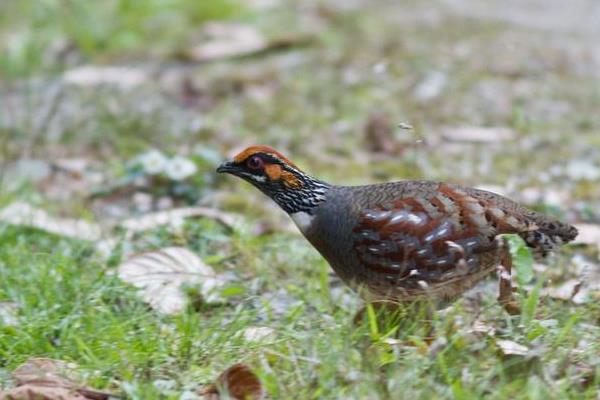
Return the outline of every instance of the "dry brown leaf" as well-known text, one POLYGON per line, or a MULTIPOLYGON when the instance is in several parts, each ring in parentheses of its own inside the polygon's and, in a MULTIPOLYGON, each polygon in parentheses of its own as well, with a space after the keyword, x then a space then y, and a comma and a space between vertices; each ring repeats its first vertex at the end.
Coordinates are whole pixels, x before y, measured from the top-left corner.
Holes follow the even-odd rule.
POLYGON ((515 131, 506 127, 447 127, 442 130, 443 138, 450 141, 461 142, 497 143, 498 142, 515 140, 517 136, 515 131))
MULTIPOLYGON (((14 388, 4 392, 0 392, 0 400, 90 400, 90 398, 83 395, 71 388, 40 386, 33 384, 26 384, 21 386, 14 388)), ((108 399, 108 395, 104 398, 108 399)))
POLYGON ((254 372, 246 365, 239 363, 230 367, 219 376, 214 384, 209 385, 200 391, 200 395, 206 400, 232 399, 239 400, 258 400, 264 398, 265 394, 260 381, 254 372))
POLYGON ((529 348, 525 346, 510 340, 497 340, 496 343, 503 355, 512 355, 525 356, 529 354, 529 348))
POLYGON ((400 148, 394 139, 393 134, 393 127, 391 122, 389 116, 384 113, 375 113, 370 115, 364 129, 366 142, 367 146, 370 151, 378 153, 393 154, 400 148))
POLYGON ((20 202, 16 202, 0 210, 0 222, 4 222, 13 225, 31 227, 55 234, 75 239, 94 241, 99 240, 102 236, 101 228, 96 224, 79 219, 56 218, 50 215, 45 211, 34 207, 26 203, 20 202))
POLYGON ((65 361, 46 358, 32 358, 17 368, 12 375, 18 386, 33 382, 47 386, 62 386, 66 387, 71 385, 74 374, 75 365, 69 364, 65 361))
POLYGON ((189 301, 188 297, 182 288, 182 284, 198 285, 204 301, 209 302, 218 302, 220 298, 217 289, 223 285, 224 279, 217 276, 213 269, 202 261, 196 254, 182 247, 168 247, 161 250, 139 254, 122 263, 118 268, 118 276, 124 281, 133 285, 139 289, 139 293, 143 300, 149 303, 154 309, 166 314, 174 314, 180 312, 185 308, 189 301))
POLYGON ((126 219, 121 222, 119 226, 130 232, 136 233, 156 228, 165 225, 182 221, 187 218, 200 217, 210 218, 215 220, 230 229, 240 225, 243 217, 233 214, 224 212, 214 208, 198 207, 185 207, 151 213, 136 217, 126 219))
POLYGON ((17 368, 13 373, 13 378, 18 386, 3 393, 1 399, 24 400, 38 400, 42 399, 55 400, 105 400, 112 396, 108 393, 81 386, 75 383, 74 373, 76 366, 63 361, 44 358, 33 358, 17 368))

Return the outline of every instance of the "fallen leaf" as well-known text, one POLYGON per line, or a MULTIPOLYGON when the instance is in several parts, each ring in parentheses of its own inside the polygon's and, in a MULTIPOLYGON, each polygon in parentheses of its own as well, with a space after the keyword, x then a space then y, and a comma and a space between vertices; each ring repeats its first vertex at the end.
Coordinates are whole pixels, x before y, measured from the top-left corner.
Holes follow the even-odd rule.
POLYGON ((203 33, 205 38, 204 42, 182 52, 181 56, 185 59, 200 62, 213 61, 228 58, 246 56, 270 50, 283 49, 295 46, 303 46, 309 44, 313 39, 312 34, 300 33, 296 33, 286 34, 270 39, 265 38, 258 30, 251 26, 235 23, 214 22, 203 25, 203 33))
POLYGON ((449 141, 464 142, 494 143, 498 142, 515 140, 517 136, 515 131, 506 127, 447 127, 442 130, 442 137, 449 141))
POLYGON ((393 134, 393 127, 391 122, 389 116, 383 113, 375 113, 370 115, 364 129, 366 142, 368 149, 373 152, 389 154, 395 153, 398 149, 398 145, 394 139, 393 134))
POLYGON ((34 382, 50 386, 62 386, 66 387, 70 385, 74 377, 75 365, 64 361, 46 358, 33 358, 21 365, 14 371, 12 375, 17 385, 22 385, 34 382))
POLYGON ((0 222, 4 222, 13 225, 31 227, 55 234, 75 239, 94 241, 99 240, 102 236, 102 232, 100 226, 80 219, 75 219, 57 218, 50 215, 45 211, 34 207, 26 203, 16 202, 0 210, 0 222))
POLYGON ((230 367, 226 370, 217 378, 216 382, 200 390, 200 395, 206 400, 232 399, 239 400, 258 400, 264 398, 265 394, 260 381, 254 372, 246 365, 238 363, 230 367))
POLYGON ((253 27, 246 25, 231 23, 206 23, 203 29, 203 33, 208 39, 200 44, 187 50, 184 54, 187 58, 196 61, 209 61, 226 58, 251 54, 266 49, 269 43, 262 34, 253 27))
POLYGON ((239 226, 242 220, 240 216, 224 212, 217 209, 202 207, 186 207, 156 212, 143 215, 138 217, 128 218, 121 222, 119 226, 130 232, 136 233, 156 228, 168 224, 173 223, 173 221, 182 220, 186 218, 201 217, 210 218, 215 220, 230 229, 234 229, 234 227, 239 226))
POLYGON ((183 284, 198 285, 204 301, 209 303, 221 301, 217 290, 224 285, 224 279, 216 274, 213 269, 202 261, 196 254, 182 247, 169 247, 156 251, 144 253, 133 257, 122 263, 118 268, 118 276, 124 281, 137 287, 142 298, 158 311, 167 314, 173 314, 183 311, 189 302, 188 297, 183 289, 183 284))
POLYGON ((142 84, 148 80, 148 73, 139 69, 124 67, 104 66, 106 67, 90 66, 80 66, 66 71, 63 75, 63 82, 69 85, 84 87, 94 87, 102 85, 112 85, 124 90, 133 88, 142 84))
POLYGON ((45 358, 33 358, 17 368, 12 374, 17 386, 7 391, 1 393, 1 399, 16 400, 107 400, 112 394, 81 386, 75 382, 75 372, 76 366, 63 361, 45 358))
POLYGON ((589 288, 580 280, 572 279, 563 283, 557 287, 550 287, 544 288, 541 292, 541 294, 552 298, 566 301, 570 301, 576 304, 582 304, 591 300, 588 295, 589 293, 589 288))
POLYGON ((594 224, 579 224, 576 226, 579 232, 578 235, 573 242, 575 244, 580 244, 596 246, 600 250, 600 225, 594 224))
POLYGON ((243 332, 243 336, 246 341, 251 342, 261 342, 270 341, 275 338, 276 334, 275 330, 269 327, 252 326, 247 328, 243 332))
POLYGON ((490 336, 494 336, 496 332, 496 330, 494 326, 490 325, 485 321, 479 318, 474 321, 472 326, 470 330, 468 330, 472 333, 477 334, 481 334, 490 336))
POLYGON ((497 340, 496 343, 503 355, 512 355, 525 356, 529 354, 529 348, 525 346, 510 340, 497 340))
MULTIPOLYGON (((39 386, 32 384, 27 384, 0 393, 0 399, 5 400, 88 400, 96 398, 87 397, 81 394, 74 389, 61 387, 55 387, 39 386)), ((108 400, 109 396, 104 397, 108 400)))

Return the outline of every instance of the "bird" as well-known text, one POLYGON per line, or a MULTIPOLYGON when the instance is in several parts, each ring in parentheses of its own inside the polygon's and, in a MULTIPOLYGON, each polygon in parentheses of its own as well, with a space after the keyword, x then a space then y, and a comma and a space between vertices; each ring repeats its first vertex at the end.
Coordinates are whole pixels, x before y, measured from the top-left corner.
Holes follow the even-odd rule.
POLYGON ((399 304, 426 299, 442 302, 452 301, 495 271, 501 271, 499 301, 510 314, 518 313, 510 284, 512 261, 504 234, 515 234, 520 236, 536 257, 545 257, 563 244, 572 241, 579 233, 574 226, 525 207, 502 195, 453 183, 419 180, 410 180, 354 186, 335 185, 310 176, 282 154, 269 146, 252 145, 219 166, 216 172, 234 175, 250 183, 270 198, 289 215, 304 236, 326 260, 341 279, 369 302, 387 302, 399 304))

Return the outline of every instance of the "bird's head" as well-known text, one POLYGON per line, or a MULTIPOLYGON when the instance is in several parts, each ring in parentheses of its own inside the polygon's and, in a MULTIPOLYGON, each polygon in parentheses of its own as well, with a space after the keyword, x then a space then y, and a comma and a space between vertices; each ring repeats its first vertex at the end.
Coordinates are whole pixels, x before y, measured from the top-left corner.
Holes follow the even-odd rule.
POLYGON ((325 194, 330 186, 305 174, 291 161, 277 151, 267 146, 258 145, 249 147, 238 154, 231 160, 220 165, 216 171, 220 173, 228 173, 239 177, 249 182, 271 198, 287 212, 291 214, 302 211, 311 213, 312 209, 325 198, 325 194))

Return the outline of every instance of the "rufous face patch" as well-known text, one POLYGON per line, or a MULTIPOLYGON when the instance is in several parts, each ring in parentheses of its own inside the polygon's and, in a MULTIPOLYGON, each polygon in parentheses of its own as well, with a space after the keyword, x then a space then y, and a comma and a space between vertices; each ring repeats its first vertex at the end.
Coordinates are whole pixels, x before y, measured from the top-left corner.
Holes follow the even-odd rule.
POLYGON ((297 176, 292 173, 288 171, 283 170, 281 173, 281 178, 283 182, 284 185, 289 188, 296 189, 302 187, 302 183, 298 178, 297 176))
POLYGON ((280 179, 282 174, 282 168, 280 165, 276 164, 267 164, 264 169, 265 173, 271 182, 272 181, 276 181, 280 179))
POLYGON ((301 187, 301 181, 292 173, 283 169, 280 165, 276 164, 267 164, 264 169, 265 173, 270 181, 274 182, 280 180, 286 187, 296 189, 301 187))

